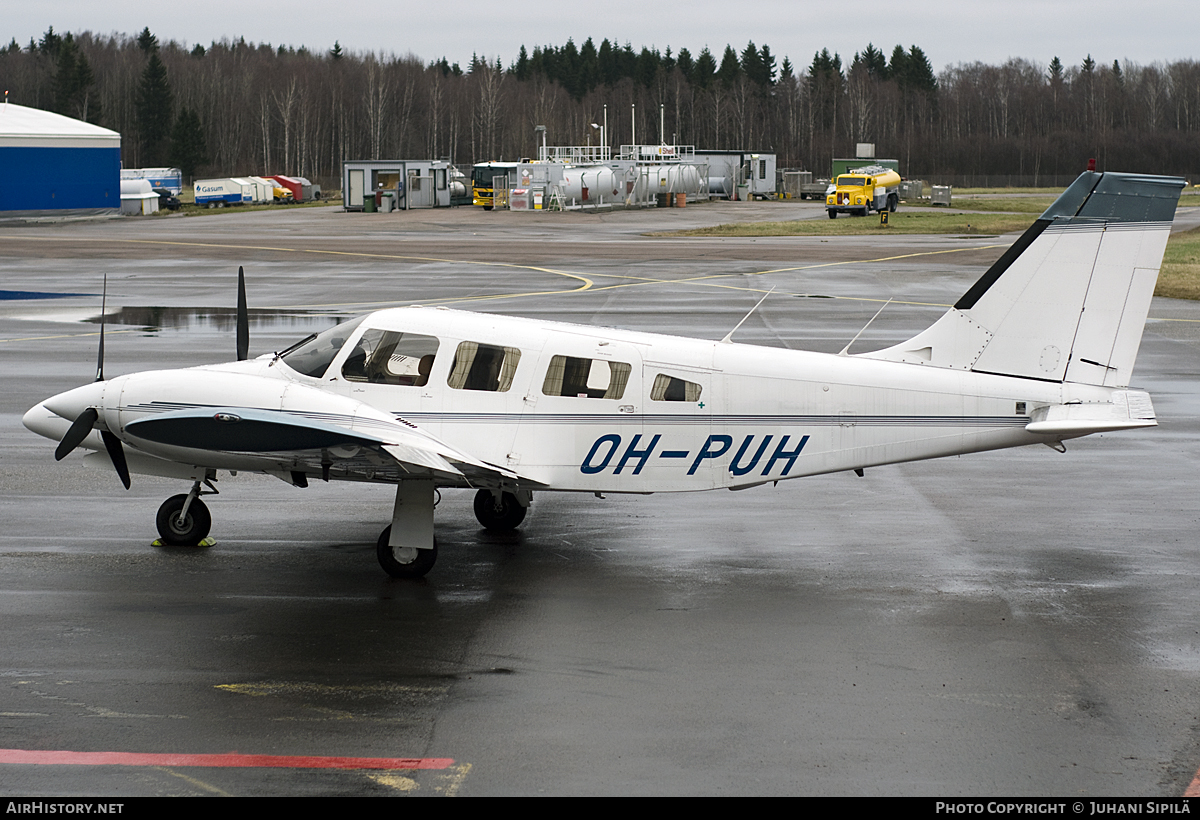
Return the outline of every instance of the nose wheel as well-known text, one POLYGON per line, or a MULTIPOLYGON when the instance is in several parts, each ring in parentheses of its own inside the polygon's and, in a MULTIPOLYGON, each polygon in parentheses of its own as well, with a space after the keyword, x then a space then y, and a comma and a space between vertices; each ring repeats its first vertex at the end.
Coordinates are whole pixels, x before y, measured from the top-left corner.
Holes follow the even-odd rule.
POLYGON ((156 518, 156 525, 163 544, 174 546, 197 546, 208 534, 211 528, 211 515, 206 505, 197 498, 184 493, 167 499, 159 508, 156 518))

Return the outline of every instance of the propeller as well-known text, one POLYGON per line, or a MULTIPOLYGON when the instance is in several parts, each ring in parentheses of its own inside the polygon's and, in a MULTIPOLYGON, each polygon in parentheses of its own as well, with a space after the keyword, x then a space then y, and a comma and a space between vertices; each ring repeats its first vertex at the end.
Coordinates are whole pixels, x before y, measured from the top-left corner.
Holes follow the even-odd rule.
POLYGON ((118 437, 107 430, 102 430, 101 435, 107 451, 115 469, 125 488, 129 489, 131 485, 130 476, 122 444, 118 437))
MULTIPOLYGON (((55 451, 55 460, 61 460, 79 446, 92 430, 99 418, 99 412, 96 407, 88 407, 81 412, 62 439, 55 451)), ((127 462, 120 439, 107 429, 101 431, 101 436, 110 459, 125 488, 129 490, 131 483, 127 462)), ((107 288, 107 277, 105 273, 102 300, 102 314, 95 383, 104 381, 103 365, 104 361, 104 338, 107 288)))
POLYGON ((61 460, 76 448, 91 431, 99 415, 96 409, 91 407, 84 410, 75 420, 60 442, 55 451, 55 460, 61 460))
POLYGON ((238 361, 245 361, 248 357, 249 336, 248 315, 244 273, 243 268, 239 265, 238 276, 238 294, 236 328, 236 348, 238 361))

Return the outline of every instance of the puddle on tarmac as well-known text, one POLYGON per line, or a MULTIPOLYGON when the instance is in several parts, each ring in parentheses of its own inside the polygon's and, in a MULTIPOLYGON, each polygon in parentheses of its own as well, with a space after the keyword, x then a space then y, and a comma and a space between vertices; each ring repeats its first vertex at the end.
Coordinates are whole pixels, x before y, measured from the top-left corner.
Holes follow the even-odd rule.
MULTIPOLYGON (((231 332, 236 329, 236 310, 232 308, 194 308, 138 307, 122 307, 102 316, 92 316, 82 321, 99 325, 102 318, 106 325, 119 325, 141 327, 150 331, 167 330, 179 330, 231 332)), ((323 330, 351 318, 349 314, 312 311, 286 311, 263 309, 250 309, 247 314, 251 330, 286 331, 305 335, 323 330)))

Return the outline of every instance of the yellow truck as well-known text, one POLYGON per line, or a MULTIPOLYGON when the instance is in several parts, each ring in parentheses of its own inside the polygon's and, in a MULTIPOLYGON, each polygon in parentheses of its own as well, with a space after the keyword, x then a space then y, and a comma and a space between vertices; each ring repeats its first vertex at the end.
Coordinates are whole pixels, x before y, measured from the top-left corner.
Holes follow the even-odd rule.
POLYGON ((837 177, 835 190, 826 196, 826 206, 829 218, 834 219, 842 212, 865 217, 872 211, 896 211, 899 200, 898 188, 901 178, 895 170, 877 165, 854 169, 837 177))

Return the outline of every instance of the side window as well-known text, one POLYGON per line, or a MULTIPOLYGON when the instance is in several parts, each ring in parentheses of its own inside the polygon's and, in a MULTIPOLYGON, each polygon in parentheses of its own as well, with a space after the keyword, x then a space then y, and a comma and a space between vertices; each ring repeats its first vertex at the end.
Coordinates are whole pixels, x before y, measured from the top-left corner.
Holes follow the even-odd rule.
POLYGON ((542 389, 543 394, 549 396, 566 396, 589 398, 622 399, 632 368, 631 364, 555 355, 551 360, 542 389))
POLYGON ((660 401, 695 402, 699 401, 702 389, 701 385, 663 374, 658 374, 655 378, 651 391, 651 400, 660 401))
POLYGON ((344 363, 342 369, 342 376, 349 381, 397 385, 426 386, 434 362, 439 343, 436 337, 371 328, 365 331, 344 363))
POLYGON ((448 380, 449 387, 456 389, 496 392, 505 392, 510 389, 520 356, 518 348, 497 346, 473 342, 461 342, 457 349, 448 380))

